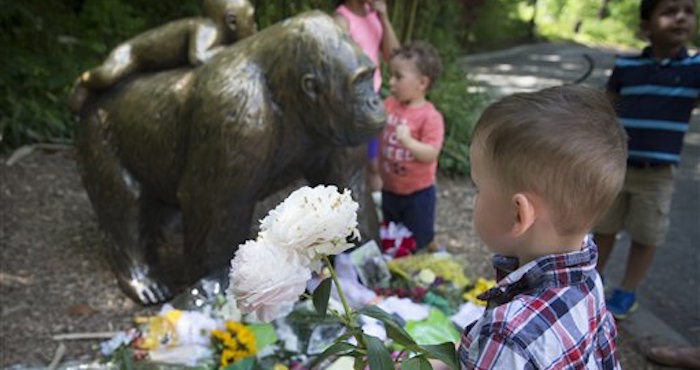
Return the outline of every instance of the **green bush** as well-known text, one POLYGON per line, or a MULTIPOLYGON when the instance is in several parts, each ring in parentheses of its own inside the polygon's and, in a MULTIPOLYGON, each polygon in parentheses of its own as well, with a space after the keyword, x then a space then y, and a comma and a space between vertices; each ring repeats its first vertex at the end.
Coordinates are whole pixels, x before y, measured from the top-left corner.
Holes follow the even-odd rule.
POLYGON ((486 0, 484 4, 478 11, 478 15, 475 21, 469 25, 465 35, 466 40, 471 48, 484 49, 492 48, 501 45, 525 40, 528 38, 529 24, 521 17, 520 1, 506 0, 486 0))
POLYGON ((443 173, 460 176, 469 175, 470 169, 468 148, 471 141, 471 134, 474 124, 486 102, 485 95, 468 93, 468 82, 464 72, 455 61, 449 61, 445 66, 445 70, 435 86, 429 93, 428 98, 443 115, 445 124, 445 134, 443 148, 438 160, 439 168, 443 173))
MULTIPOLYGON (((0 114, 0 149, 5 150, 32 142, 65 141, 72 137, 72 123, 65 104, 67 94, 73 82, 81 72, 99 63, 109 50, 120 42, 154 25, 179 17, 185 11, 192 12, 192 7, 178 5, 174 2, 146 2, 111 0, 86 0, 77 8, 80 2, 31 0, 25 1, 0 0, 3 11, 0 15, 0 43, 3 49, 0 67, 0 105, 6 108, 0 114)), ((181 4, 190 3, 183 0, 181 4)))
MULTIPOLYGON (((591 42, 640 48, 647 42, 639 38, 639 0, 617 0, 608 2, 602 18, 600 13, 602 2, 598 0, 538 0, 537 30, 540 35, 548 39, 571 39, 581 42, 591 42), (578 32, 574 32, 576 24, 580 25, 578 32)), ((700 45, 700 34, 696 33, 693 41, 696 46, 700 45)), ((696 11, 696 17, 700 23, 700 13, 696 11)))
POLYGON ((642 41, 636 38, 636 33, 635 29, 629 27, 611 18, 609 18, 596 22, 587 22, 582 25, 581 31, 583 40, 601 43, 608 43, 641 47, 642 41))
MULTIPOLYGON (((4 108, 0 116, 1 141, 3 146, 16 146, 29 141, 43 141, 50 137, 69 137, 68 117, 62 108, 62 89, 65 84, 63 69, 71 67, 61 51, 74 47, 69 39, 63 39, 53 23, 42 17, 39 7, 24 3, 8 1, 0 5, 4 9, 0 18, 0 43, 3 47, 0 83, 3 88, 0 92, 0 103, 4 108)), ((64 9, 58 4, 45 4, 50 11, 59 13, 64 9)))

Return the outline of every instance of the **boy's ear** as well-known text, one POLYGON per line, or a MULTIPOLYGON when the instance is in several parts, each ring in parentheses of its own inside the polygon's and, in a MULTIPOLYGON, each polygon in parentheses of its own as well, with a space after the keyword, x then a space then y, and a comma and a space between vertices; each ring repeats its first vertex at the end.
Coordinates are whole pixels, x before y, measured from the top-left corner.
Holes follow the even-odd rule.
POLYGON ((514 213, 514 218, 511 230, 511 234, 514 238, 520 236, 527 232, 534 223, 536 219, 536 215, 534 203, 530 196, 525 193, 517 193, 513 195, 511 200, 514 213))
POLYGON ((427 91, 429 86, 430 86, 430 79, 428 76, 422 75, 419 80, 422 88, 423 88, 424 91, 427 91))

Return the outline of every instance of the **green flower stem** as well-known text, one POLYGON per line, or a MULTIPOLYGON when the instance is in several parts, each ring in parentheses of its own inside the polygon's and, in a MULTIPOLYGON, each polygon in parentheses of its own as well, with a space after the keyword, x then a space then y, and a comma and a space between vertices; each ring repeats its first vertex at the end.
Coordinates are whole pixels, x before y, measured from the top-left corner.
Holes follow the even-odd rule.
MULTIPOLYGON (((329 308, 328 307, 328 312, 338 319, 341 323, 347 326, 348 326, 347 320, 346 317, 342 316, 339 312, 333 309, 329 308)), ((303 293, 301 296, 310 300, 313 300, 313 296, 311 294, 307 293, 303 293)))
MULTIPOLYGON (((331 275, 333 281, 335 285, 339 296, 345 312, 346 320, 345 324, 346 324, 349 330, 353 330, 354 324, 351 310, 346 300, 345 296, 337 278, 335 271, 327 255, 323 255, 323 260, 328 268, 331 275)), ((364 344, 363 337, 359 334, 354 334, 359 346, 364 344)))
POLYGON ((337 310, 329 308, 328 311, 329 312, 335 317, 343 324, 346 326, 349 326, 349 324, 347 321, 346 317, 342 316, 337 310))

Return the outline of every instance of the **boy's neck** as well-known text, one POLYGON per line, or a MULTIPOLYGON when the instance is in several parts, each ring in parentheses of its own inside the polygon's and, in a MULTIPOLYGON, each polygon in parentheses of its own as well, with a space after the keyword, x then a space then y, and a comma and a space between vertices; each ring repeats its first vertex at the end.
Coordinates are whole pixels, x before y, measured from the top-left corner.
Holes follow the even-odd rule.
POLYGON ((529 262, 541 257, 549 255, 562 254, 579 251, 582 247, 586 234, 585 233, 568 236, 552 235, 541 234, 536 236, 535 234, 519 248, 521 252, 517 257, 519 262, 519 266, 523 266, 529 262))
POLYGON ((653 55, 655 59, 660 60, 672 58, 676 57, 680 51, 685 45, 664 45, 657 43, 652 43, 650 46, 653 55))
POLYGON ((426 103, 425 95, 421 97, 407 101, 400 101, 400 104, 406 107, 415 108, 421 107, 422 105, 426 103))

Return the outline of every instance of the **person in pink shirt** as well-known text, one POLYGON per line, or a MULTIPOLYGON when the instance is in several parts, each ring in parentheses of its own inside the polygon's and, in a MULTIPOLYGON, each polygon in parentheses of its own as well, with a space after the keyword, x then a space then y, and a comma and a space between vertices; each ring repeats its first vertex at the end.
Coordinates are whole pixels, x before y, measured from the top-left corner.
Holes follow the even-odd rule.
POLYGON ((416 41, 403 46, 394 52, 390 62, 391 77, 389 83, 391 94, 385 101, 387 116, 387 123, 379 138, 379 168, 383 183, 382 196, 382 210, 384 221, 402 223, 413 233, 418 249, 424 248, 435 249, 434 234, 434 220, 436 197, 435 182, 438 156, 442 146, 444 135, 443 115, 426 99, 426 93, 434 83, 442 68, 439 56, 435 48, 426 42, 416 41))
MULTIPOLYGON (((381 86, 381 73, 379 67, 379 61, 380 51, 384 60, 388 62, 393 50, 398 49, 400 45, 387 14, 386 3, 382 0, 342 0, 335 11, 334 17, 339 25, 347 31, 352 38, 377 67, 374 74, 374 89, 378 92, 381 86)), ((369 184, 373 192, 378 192, 382 189, 381 178, 378 171, 377 148, 377 139, 373 139, 368 145, 367 155, 369 160, 368 167, 369 184)))

